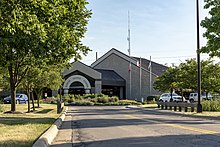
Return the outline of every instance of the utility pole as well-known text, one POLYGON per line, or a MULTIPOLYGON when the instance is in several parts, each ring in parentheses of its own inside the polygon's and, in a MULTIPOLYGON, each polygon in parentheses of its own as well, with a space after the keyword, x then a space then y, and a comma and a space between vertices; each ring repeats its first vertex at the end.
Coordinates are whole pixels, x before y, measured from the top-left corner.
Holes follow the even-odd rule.
POLYGON ((201 113, 202 112, 201 97, 201 71, 200 56, 199 50, 200 48, 200 36, 199 29, 200 25, 199 16, 199 0, 196 0, 196 12, 197 16, 196 14, 197 20, 197 85, 198 97, 197 112, 197 113, 201 113))

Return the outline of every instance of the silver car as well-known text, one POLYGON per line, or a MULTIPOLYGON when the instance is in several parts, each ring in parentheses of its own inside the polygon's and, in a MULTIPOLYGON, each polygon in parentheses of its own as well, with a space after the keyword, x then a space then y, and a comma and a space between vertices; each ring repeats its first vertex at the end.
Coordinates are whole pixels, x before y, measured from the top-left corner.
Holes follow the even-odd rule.
POLYGON ((171 93, 163 93, 160 97, 159 102, 181 102, 185 100, 185 98, 175 93, 172 93, 172 100, 171 97, 171 93))

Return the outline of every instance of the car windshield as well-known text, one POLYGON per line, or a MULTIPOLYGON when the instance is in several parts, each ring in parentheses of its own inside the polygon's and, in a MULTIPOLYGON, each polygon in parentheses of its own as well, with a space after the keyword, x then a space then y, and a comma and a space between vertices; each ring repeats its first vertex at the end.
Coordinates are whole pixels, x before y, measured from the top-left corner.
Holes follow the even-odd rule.
POLYGON ((16 94, 16 98, 17 97, 21 98, 23 96, 20 94, 16 94))

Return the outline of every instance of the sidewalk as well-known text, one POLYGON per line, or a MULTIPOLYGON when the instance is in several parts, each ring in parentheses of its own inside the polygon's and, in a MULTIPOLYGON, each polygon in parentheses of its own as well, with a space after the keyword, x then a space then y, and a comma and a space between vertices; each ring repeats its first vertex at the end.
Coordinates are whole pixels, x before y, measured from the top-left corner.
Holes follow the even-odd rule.
POLYGON ((60 128, 59 129, 57 136, 55 138, 52 143, 51 147, 56 147, 60 146, 65 147, 72 147, 73 136, 72 121, 72 116, 68 114, 69 109, 66 114, 66 116, 60 128))

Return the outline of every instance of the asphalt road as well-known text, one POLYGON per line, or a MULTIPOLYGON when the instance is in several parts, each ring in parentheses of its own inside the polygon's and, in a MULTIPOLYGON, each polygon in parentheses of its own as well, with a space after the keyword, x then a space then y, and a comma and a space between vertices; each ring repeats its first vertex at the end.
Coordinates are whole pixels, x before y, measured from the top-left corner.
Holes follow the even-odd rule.
POLYGON ((66 121, 55 140, 53 144, 54 147, 62 146, 81 147, 220 147, 220 120, 217 119, 213 120, 196 117, 192 116, 192 117, 183 115, 177 112, 171 112, 168 110, 147 109, 118 107, 106 107, 102 106, 100 107, 70 107, 66 117, 66 121))

